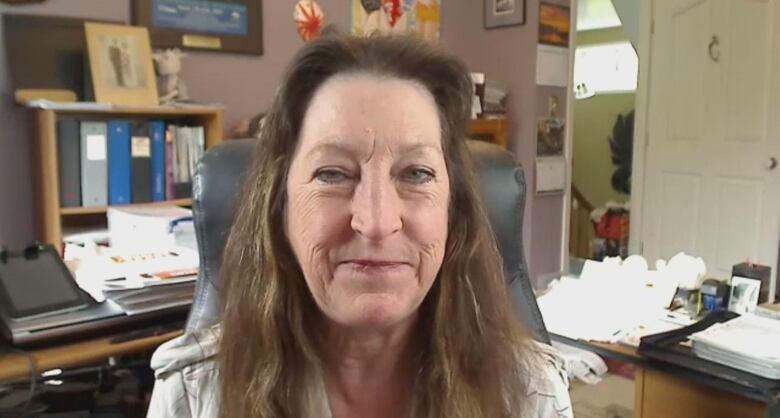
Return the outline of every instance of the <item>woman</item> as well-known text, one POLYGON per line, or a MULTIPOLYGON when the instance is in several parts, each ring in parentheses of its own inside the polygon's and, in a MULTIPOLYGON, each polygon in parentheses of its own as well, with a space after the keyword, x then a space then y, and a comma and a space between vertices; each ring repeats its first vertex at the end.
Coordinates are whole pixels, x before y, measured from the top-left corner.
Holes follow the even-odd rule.
POLYGON ((328 37, 309 43, 294 57, 268 114, 225 253, 223 265, 223 315, 221 325, 171 341, 156 351, 152 363, 158 378, 149 415, 184 417, 464 417, 572 417, 565 374, 555 354, 524 336, 510 306, 499 257, 475 184, 474 171, 464 139, 465 126, 471 110, 471 81, 463 64, 433 46, 413 39, 328 37))

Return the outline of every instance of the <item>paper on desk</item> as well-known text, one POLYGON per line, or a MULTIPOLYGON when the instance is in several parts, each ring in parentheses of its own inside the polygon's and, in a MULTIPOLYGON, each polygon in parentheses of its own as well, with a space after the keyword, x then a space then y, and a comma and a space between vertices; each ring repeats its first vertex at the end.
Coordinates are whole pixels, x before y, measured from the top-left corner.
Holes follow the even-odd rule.
POLYGON ((694 342, 694 348, 698 344, 704 343, 721 349, 728 350, 758 359, 780 365, 780 321, 747 314, 740 317, 724 323, 716 324, 703 331, 694 334, 690 337, 694 342))
POLYGON ((696 355, 711 361, 771 379, 780 380, 780 321, 749 314, 742 316, 723 323, 716 324, 703 331, 693 334, 690 338, 693 343, 693 349, 696 355))
POLYGON ((97 301, 102 302, 105 298, 104 291, 111 290, 132 289, 171 284, 195 280, 195 276, 162 279, 150 277, 145 277, 141 275, 155 273, 197 269, 199 262, 197 252, 184 248, 178 247, 165 251, 156 251, 137 253, 120 252, 110 250, 98 257, 81 262, 74 274, 77 284, 97 301))
POLYGON ((120 291, 105 291, 106 297, 110 299, 118 305, 128 315, 132 315, 191 303, 193 298, 195 286, 193 282, 185 283, 181 283, 167 286, 149 287, 138 289, 128 289, 120 291))
POLYGON ((637 271, 630 263, 625 270, 618 260, 608 260, 603 263, 592 261, 587 261, 579 279, 564 277, 547 293, 538 298, 538 304, 548 331, 568 338, 608 342, 615 342, 621 339, 624 335, 642 324, 650 322, 665 315, 665 308, 671 300, 676 289, 676 282, 653 271, 637 271))
POLYGON ((670 331, 690 325, 694 322, 686 314, 684 319, 680 319, 676 317, 673 318, 668 315, 666 316, 654 319, 639 325, 625 334, 625 336, 618 341, 620 344, 631 347, 639 347, 642 337, 646 336, 670 331))

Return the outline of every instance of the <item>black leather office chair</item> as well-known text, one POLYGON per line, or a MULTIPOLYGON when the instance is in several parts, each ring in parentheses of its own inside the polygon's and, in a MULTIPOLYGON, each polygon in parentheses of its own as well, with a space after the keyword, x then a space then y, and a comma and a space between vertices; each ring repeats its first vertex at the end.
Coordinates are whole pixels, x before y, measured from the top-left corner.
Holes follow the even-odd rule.
MULTIPOLYGON (((187 331, 191 331, 219 321, 218 303, 219 277, 222 255, 232 220, 237 196, 245 172, 249 167, 255 139, 244 139, 228 141, 207 151, 199 164, 194 180, 193 216, 200 255, 200 272, 197 282, 194 300, 187 323, 187 331)), ((511 295, 519 316, 533 337, 540 341, 549 343, 549 338, 532 291, 525 262, 522 241, 522 227, 526 188, 524 173, 511 154, 496 145, 478 141, 468 141, 477 166, 481 190, 493 231, 495 231, 511 295)))

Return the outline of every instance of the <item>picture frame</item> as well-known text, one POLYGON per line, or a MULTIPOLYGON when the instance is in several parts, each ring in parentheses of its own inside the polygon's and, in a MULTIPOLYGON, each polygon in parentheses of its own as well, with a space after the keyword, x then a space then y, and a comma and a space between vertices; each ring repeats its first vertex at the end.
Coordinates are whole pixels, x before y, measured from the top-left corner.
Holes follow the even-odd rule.
POLYGON ((731 287, 728 308, 728 310, 739 314, 751 313, 757 308, 760 291, 761 280, 737 276, 733 276, 731 282, 731 287))
POLYGON ((522 25, 526 23, 526 0, 484 0, 484 27, 488 29, 518 25, 522 25))
POLYGON ((174 48, 254 55, 263 55, 263 35, 262 0, 199 0, 195 3, 191 0, 131 0, 133 24, 146 27, 149 31, 152 46, 156 48, 174 48))
POLYGON ((544 2, 540 2, 539 7, 539 43, 559 47, 568 48, 570 37, 571 24, 569 7, 544 2))
POLYGON ((447 0, 389 0, 385 1, 373 0, 351 0, 351 33, 356 36, 393 35, 410 34, 429 41, 438 42, 440 38, 441 17, 442 9, 447 0))
POLYGON ((86 22, 84 24, 92 83, 96 102, 135 106, 159 106, 158 94, 148 31, 142 27, 86 22))
POLYGON ((565 120, 561 118, 551 117, 538 118, 537 125, 537 142, 536 153, 537 157, 564 157, 565 132, 565 120))

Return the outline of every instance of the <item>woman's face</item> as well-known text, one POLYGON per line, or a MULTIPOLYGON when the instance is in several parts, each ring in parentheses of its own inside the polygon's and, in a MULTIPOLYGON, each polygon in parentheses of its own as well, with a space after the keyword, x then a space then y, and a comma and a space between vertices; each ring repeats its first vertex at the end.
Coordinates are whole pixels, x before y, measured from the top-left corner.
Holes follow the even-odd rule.
POLYGON ((286 232, 314 299, 327 318, 341 326, 380 328, 400 324, 411 319, 429 290, 441 266, 447 235, 449 190, 449 181, 441 144, 441 127, 434 99, 425 88, 410 81, 364 74, 336 76, 327 81, 316 91, 304 116, 299 139, 287 178, 286 232))

